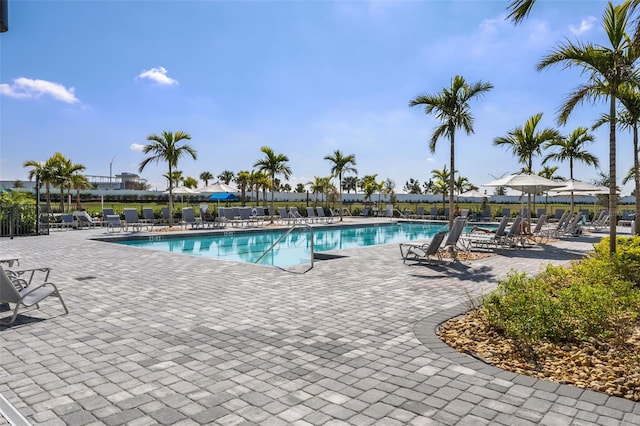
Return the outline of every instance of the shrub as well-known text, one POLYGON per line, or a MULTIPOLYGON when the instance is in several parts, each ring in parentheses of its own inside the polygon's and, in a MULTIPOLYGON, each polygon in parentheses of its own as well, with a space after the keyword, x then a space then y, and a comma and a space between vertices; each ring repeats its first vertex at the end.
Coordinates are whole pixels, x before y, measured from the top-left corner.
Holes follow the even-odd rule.
POLYGON ((492 325, 509 337, 527 343, 543 339, 554 342, 565 341, 576 341, 592 339, 621 338, 627 336, 637 315, 640 298, 640 293, 631 282, 616 272, 611 261, 593 256, 581 262, 573 263, 570 268, 548 265, 544 271, 532 278, 523 273, 511 273, 485 300, 483 304, 487 318, 492 325))
POLYGON ((640 236, 634 236, 632 237, 617 237, 616 242, 616 252, 613 256, 609 256, 609 237, 603 238, 599 243, 594 246, 594 253, 592 257, 610 262, 613 269, 626 280, 633 282, 635 286, 640 288, 640 236))

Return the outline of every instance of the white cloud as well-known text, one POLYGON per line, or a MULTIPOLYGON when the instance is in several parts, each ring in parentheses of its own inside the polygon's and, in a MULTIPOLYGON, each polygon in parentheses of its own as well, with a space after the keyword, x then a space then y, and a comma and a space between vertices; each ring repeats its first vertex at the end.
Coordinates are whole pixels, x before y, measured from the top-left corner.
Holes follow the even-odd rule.
POLYGON ((178 84, 178 81, 171 78, 167 76, 167 71, 164 67, 160 66, 160 67, 153 68, 144 71, 137 76, 139 78, 146 78, 156 82, 157 83, 163 85, 169 85, 178 84))
POLYGON ((48 95, 53 97, 54 99, 68 103, 75 103, 79 102, 74 93, 75 89, 73 87, 67 88, 60 84, 44 80, 21 77, 13 80, 13 84, 0 84, 0 94, 15 98, 37 98, 43 95, 48 95))
POLYGON ((129 148, 131 149, 129 150, 141 152, 143 150, 144 146, 144 145, 136 143, 132 143, 129 148))
POLYGON ((593 24, 596 20, 596 18, 592 16, 590 16, 586 18, 581 20, 580 25, 577 27, 573 25, 569 25, 569 28, 571 32, 575 35, 579 35, 583 34, 587 32, 593 28, 593 24))

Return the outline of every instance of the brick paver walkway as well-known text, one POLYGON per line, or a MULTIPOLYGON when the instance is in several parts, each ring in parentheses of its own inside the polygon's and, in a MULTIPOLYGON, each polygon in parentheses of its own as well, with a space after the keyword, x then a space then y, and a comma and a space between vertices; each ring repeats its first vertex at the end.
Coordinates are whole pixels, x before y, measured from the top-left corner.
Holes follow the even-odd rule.
POLYGON ((599 393, 503 372, 450 349, 434 335, 434 325, 464 310, 469 297, 490 291, 510 269, 536 271, 547 262, 562 263, 582 257, 600 236, 586 236, 449 266, 404 266, 396 244, 344 251, 347 257, 319 262, 307 274, 293 274, 274 268, 213 260, 201 257, 150 251, 89 240, 103 230, 57 231, 51 235, 0 241, 0 253, 23 258, 22 266, 52 265, 51 281, 58 283, 71 312, 64 317, 57 299, 47 300, 16 326, 0 328, 0 393, 33 424, 59 425, 252 424, 278 425, 461 424, 640 424, 640 404, 599 393))

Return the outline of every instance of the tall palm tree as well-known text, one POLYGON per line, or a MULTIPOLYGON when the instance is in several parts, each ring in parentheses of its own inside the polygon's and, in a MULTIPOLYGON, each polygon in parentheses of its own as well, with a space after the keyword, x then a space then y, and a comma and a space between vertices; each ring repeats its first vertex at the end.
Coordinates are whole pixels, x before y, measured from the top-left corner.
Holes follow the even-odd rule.
POLYGON ((183 179, 183 186, 190 189, 194 189, 197 188, 198 184, 198 182, 194 177, 190 176, 189 176, 183 179))
MULTIPOLYGON (((640 150, 638 134, 638 129, 640 121, 640 90, 636 87, 632 87, 622 86, 618 94, 618 97, 625 110, 620 113, 620 126, 624 129, 631 129, 633 133, 633 164, 629 173, 623 180, 622 183, 625 184, 632 178, 634 179, 635 207, 635 217, 640 219, 640 150)), ((636 226, 636 235, 640 235, 640 226, 636 226)))
POLYGON ((559 123, 564 124, 576 105, 588 101, 592 102, 602 98, 609 98, 609 180, 609 210, 611 214, 609 235, 610 239, 610 253, 614 254, 616 250, 616 216, 617 208, 616 175, 616 102, 619 90, 625 84, 640 85, 640 77, 634 66, 640 54, 640 50, 626 32, 630 16, 629 2, 615 6, 609 1, 602 19, 602 23, 611 46, 607 47, 588 43, 573 43, 569 41, 560 44, 536 66, 539 71, 560 63, 566 68, 577 67, 582 68, 589 77, 587 82, 579 86, 570 94, 561 108, 558 119, 559 123))
POLYGON ((23 167, 32 167, 28 174, 29 180, 31 180, 36 177, 40 185, 44 184, 46 193, 45 192, 46 198, 47 212, 51 212, 51 198, 50 193, 51 185, 53 181, 53 172, 50 163, 33 160, 28 160, 23 163, 23 167))
POLYGON ((537 155, 541 155, 541 149, 544 144, 561 138, 560 134, 556 129, 550 128, 546 128, 540 131, 535 130, 542 117, 543 113, 539 113, 532 116, 525 122, 524 126, 519 126, 508 132, 507 136, 496 137, 493 142, 493 146, 504 146, 512 151, 520 163, 524 165, 525 172, 533 173, 533 158, 537 155))
POLYGON ((204 182, 204 186, 208 186, 208 183, 210 179, 211 181, 214 177, 212 173, 208 171, 202 171, 204 172, 200 173, 199 178, 201 180, 204 182))
MULTIPOLYGON (((594 141, 594 137, 586 127, 578 127, 568 136, 554 139, 545 143, 545 149, 557 149, 557 152, 552 152, 545 156, 542 162, 543 165, 550 161, 556 161, 560 162, 565 161, 569 162, 570 179, 574 180, 574 162, 578 161, 590 166, 599 167, 599 159, 585 149, 585 145, 594 141)), ((571 191, 570 211, 573 213, 574 207, 574 195, 571 191)))
POLYGON ((309 189, 315 196, 314 206, 317 205, 318 199, 318 194, 326 194, 328 190, 331 185, 330 181, 331 177, 322 177, 314 176, 314 180, 308 183, 309 189))
MULTIPOLYGON (((289 178, 292 172, 288 164, 289 160, 287 156, 283 154, 276 154, 269 146, 262 146, 261 151, 266 157, 255 162, 254 166, 267 173, 271 181, 272 187, 275 187, 275 179, 277 175, 282 175, 285 179, 289 178)), ((275 210, 274 192, 272 189, 271 194, 271 212, 275 210)), ((270 222, 273 223, 273 215, 271 215, 270 222)))
MULTIPOLYGON (((493 88, 492 84, 481 81, 473 84, 467 83, 463 77, 457 75, 453 78, 451 88, 445 88, 439 93, 435 95, 423 94, 410 101, 409 107, 424 106, 426 114, 433 114, 442 122, 435 130, 431 138, 429 147, 432 153, 435 153, 436 143, 440 137, 448 137, 450 142, 450 170, 455 171, 455 131, 460 128, 470 135, 474 132, 473 127, 474 118, 471 114, 469 102, 475 98, 480 97, 493 88)), ((452 172, 449 183, 449 201, 450 211, 454 211, 454 174, 452 172)), ((448 226, 452 227, 454 215, 450 215, 448 226)))
POLYGON ((331 173, 339 179, 340 208, 340 221, 343 221, 342 194, 342 177, 344 173, 351 172, 358 174, 355 168, 356 163, 355 154, 345 155, 339 150, 335 150, 333 154, 325 156, 324 159, 332 162, 331 173))
POLYGON ((177 165, 180 158, 186 155, 190 155, 194 160, 197 159, 197 153, 195 149, 187 143, 180 145, 180 141, 192 139, 188 133, 180 131, 175 132, 163 131, 161 135, 152 134, 147 137, 147 140, 152 142, 143 147, 143 153, 146 154, 152 153, 152 155, 143 160, 139 165, 139 172, 142 172, 147 165, 152 162, 157 163, 162 161, 168 163, 169 191, 169 226, 172 227, 173 223, 173 185, 172 174, 177 165))
MULTIPOLYGON (((547 128, 537 131, 536 128, 542 117, 543 113, 539 113, 530 117, 522 127, 519 126, 508 132, 507 136, 500 137, 496 137, 492 143, 496 146, 505 146, 512 151, 514 155, 518 158, 519 162, 524 165, 524 170, 528 173, 533 173, 533 158, 537 155, 541 155, 541 148, 546 143, 562 137, 556 129, 551 128, 547 128)), ((531 194, 527 194, 527 211, 531 213, 531 194)))

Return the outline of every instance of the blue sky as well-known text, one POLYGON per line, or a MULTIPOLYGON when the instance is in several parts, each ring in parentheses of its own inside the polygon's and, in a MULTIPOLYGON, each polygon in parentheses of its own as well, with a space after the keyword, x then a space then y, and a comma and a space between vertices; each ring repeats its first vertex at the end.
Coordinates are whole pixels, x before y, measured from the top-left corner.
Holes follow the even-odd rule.
MULTIPOLYGON (((27 179, 26 160, 44 160, 57 151, 87 167, 86 174, 108 176, 111 160, 114 173, 136 172, 144 156, 140 150, 149 134, 180 130, 190 133, 199 159, 183 158, 178 165, 184 176, 197 177, 202 171, 251 170, 265 145, 289 157, 292 171, 291 185, 329 175, 330 163, 323 158, 337 149, 356 156, 358 175, 378 174, 378 180, 393 178, 399 193, 408 179, 429 180, 432 170, 449 163, 449 142, 441 139, 432 155, 427 144, 437 121, 407 103, 418 94, 440 92, 457 73, 470 82, 485 81, 496 87, 483 98, 472 102, 475 134, 457 133, 456 164, 459 172, 477 186, 522 168, 510 152, 491 143, 536 113, 543 112, 542 127, 555 126, 556 112, 567 93, 585 79, 577 70, 551 69, 537 73, 534 65, 559 42, 567 38, 605 44, 600 22, 606 1, 539 1, 529 19, 517 27, 505 20, 506 1, 9 1, 9 32, 0 35, 0 179, 27 179)), ((579 126, 589 126, 607 107, 603 104, 579 106, 561 132, 567 134, 579 126)), ((632 165, 631 134, 619 132, 618 175, 623 177, 632 165)), ((589 147, 608 172, 608 134, 605 128, 595 131, 596 142, 589 147)), ((142 174, 155 188, 165 189, 166 164, 149 165, 142 174)), ((575 178, 591 182, 597 175, 595 168, 576 165, 575 178)), ((559 164, 561 176, 569 176, 568 164, 559 164)), ((631 184, 622 187, 625 195, 633 189, 631 184)), ((539 171, 541 158, 534 160, 534 169, 539 171)))

